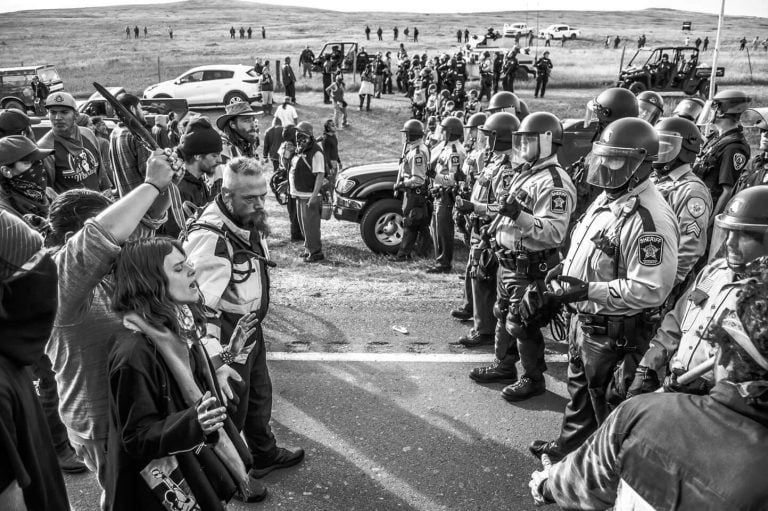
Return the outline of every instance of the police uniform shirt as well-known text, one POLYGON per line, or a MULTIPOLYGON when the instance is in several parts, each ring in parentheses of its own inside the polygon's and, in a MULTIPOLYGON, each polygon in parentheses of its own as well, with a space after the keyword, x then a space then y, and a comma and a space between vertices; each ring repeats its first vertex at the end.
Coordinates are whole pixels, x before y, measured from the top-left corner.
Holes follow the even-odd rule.
POLYGON ((442 142, 435 150, 436 157, 435 158, 436 162, 434 182, 435 187, 450 188, 456 185, 455 174, 461 170, 466 157, 466 153, 462 144, 458 139, 451 142, 442 142))
POLYGON ((498 208, 488 206, 496 203, 496 195, 494 186, 498 180, 498 176, 512 168, 511 162, 509 157, 511 150, 506 153, 494 153, 489 163, 485 167, 474 184, 471 194, 470 199, 473 205, 474 213, 485 219, 491 218, 496 216, 498 208))
MULTIPOLYGON (((729 268, 725 259, 717 259, 700 272, 694 283, 677 302, 672 310, 665 316, 640 364, 655 370, 660 374, 666 366, 668 360, 672 357, 670 367, 679 368, 686 371, 711 358, 717 348, 705 339, 707 331, 717 320, 726 307, 735 310, 736 297, 743 286, 743 282, 735 281, 735 273, 729 268)), ((712 379, 708 375, 704 379, 712 379)))
POLYGON ((559 166, 556 156, 551 156, 528 170, 523 171, 514 176, 509 188, 510 195, 523 191, 527 197, 522 202, 524 208, 516 220, 506 217, 501 219, 496 232, 497 244, 503 248, 517 251, 522 248, 530 252, 536 252, 559 247, 565 239, 571 215, 575 209, 576 189, 567 173, 559 166))
POLYGON ((662 304, 673 287, 677 268, 679 237, 679 227, 674 213, 649 179, 614 201, 610 201, 604 192, 590 205, 585 214, 574 230, 569 251, 564 261, 563 275, 568 275, 589 283, 588 300, 574 304, 579 312, 595 314, 618 315, 631 315, 662 304), (618 268, 614 266, 614 256, 599 248, 608 243, 618 244, 618 268))
POLYGON ((732 187, 736 183, 750 156, 747 144, 743 137, 741 126, 712 137, 704 145, 694 165, 697 174, 704 182, 711 191, 711 195, 714 203, 720 197, 724 186, 732 187), (721 150, 722 142, 727 136, 731 141, 721 150))
POLYGON ((678 268, 675 283, 682 282, 707 249, 707 229, 713 206, 709 190, 703 182, 693 172, 689 164, 683 164, 664 176, 651 175, 651 178, 661 194, 670 205, 678 220, 680 228, 680 240, 678 258, 678 268))
POLYGON ((463 163, 462 170, 467 177, 471 176, 476 180, 483 171, 485 163, 486 153, 485 148, 477 148, 470 151, 463 163))
POLYGON ((406 153, 400 167, 401 179, 404 185, 409 188, 417 188, 423 185, 426 181, 427 167, 429 159, 429 152, 426 146, 420 141, 409 144, 406 148, 406 153))

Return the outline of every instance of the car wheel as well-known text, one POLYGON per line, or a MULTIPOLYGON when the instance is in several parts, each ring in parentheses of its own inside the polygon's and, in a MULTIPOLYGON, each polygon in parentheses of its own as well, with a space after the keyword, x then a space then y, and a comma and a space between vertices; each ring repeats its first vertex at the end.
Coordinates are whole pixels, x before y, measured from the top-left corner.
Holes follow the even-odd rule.
POLYGON ((227 105, 243 102, 247 102, 248 98, 244 93, 238 91, 234 91, 227 94, 224 99, 224 104, 227 105))
POLYGON ((17 100, 8 100, 3 104, 3 108, 8 109, 15 109, 26 113, 27 110, 25 105, 21 102, 17 100))
POLYGON ((395 254, 398 250, 403 237, 402 214, 402 203, 394 199, 380 199, 368 208, 362 218, 360 226, 361 235, 366 246, 374 252, 384 254, 395 254))
POLYGON ((628 88, 632 93, 636 95, 646 90, 648 88, 642 82, 638 81, 635 81, 630 84, 628 88))
POLYGON ((570 39, 572 40, 575 40, 577 37, 575 33, 573 33, 570 35, 570 39))

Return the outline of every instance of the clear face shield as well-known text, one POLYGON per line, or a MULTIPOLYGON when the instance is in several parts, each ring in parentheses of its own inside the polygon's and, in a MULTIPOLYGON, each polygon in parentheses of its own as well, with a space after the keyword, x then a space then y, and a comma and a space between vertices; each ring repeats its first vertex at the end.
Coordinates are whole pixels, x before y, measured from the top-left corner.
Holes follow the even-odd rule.
POLYGON ((602 189, 609 190, 616 189, 626 185, 645 159, 647 152, 643 149, 614 147, 595 142, 585 162, 588 167, 587 183, 602 189))
POLYGON ((707 138, 711 136, 716 130, 714 125, 714 121, 716 117, 717 109, 717 102, 708 99, 705 104, 698 117, 695 121, 700 130, 702 137, 707 138))
POLYGON ((762 151, 768 151, 768 107, 748 109, 741 115, 740 122, 745 129, 756 129, 760 130, 760 140, 759 149, 762 151))
POLYGON ((658 133, 659 137, 659 153, 654 165, 659 164, 665 164, 674 160, 679 154, 682 147, 682 137, 679 133, 673 132, 665 132, 663 131, 658 133))
POLYGON ((653 104, 646 101, 638 101, 639 112, 638 117, 652 125, 655 125, 658 120, 661 116, 662 111, 659 107, 653 104))
POLYGON ((544 158, 546 158, 552 154, 552 135, 550 131, 543 134, 535 132, 518 132, 513 134, 512 145, 515 157, 522 162, 532 163, 544 158))
POLYGON ((588 128, 592 123, 600 121, 600 117, 598 113, 602 111, 603 107, 597 102, 595 98, 587 103, 584 120, 584 128, 588 128))
POLYGON ((718 214, 715 219, 709 254, 709 262, 719 258, 725 258, 729 267, 735 271, 743 271, 747 264, 758 257, 766 254, 766 247, 768 243, 768 226, 734 222, 723 214, 718 214))

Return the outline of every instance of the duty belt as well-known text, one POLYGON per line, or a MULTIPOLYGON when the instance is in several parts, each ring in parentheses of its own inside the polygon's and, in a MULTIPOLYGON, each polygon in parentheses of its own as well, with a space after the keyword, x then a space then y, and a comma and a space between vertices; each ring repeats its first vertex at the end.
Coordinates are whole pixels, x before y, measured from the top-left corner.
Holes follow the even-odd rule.
POLYGON ((559 256, 558 249, 549 249, 535 252, 521 251, 516 251, 505 249, 501 249, 496 252, 500 265, 506 269, 520 273, 545 273, 559 262, 559 256))
POLYGON ((615 340, 617 350, 625 352, 634 352, 640 348, 647 349, 647 345, 643 347, 637 346, 635 340, 642 337, 641 333, 647 326, 659 321, 659 310, 654 308, 629 316, 622 316, 584 313, 578 313, 578 318, 583 332, 592 335, 603 335, 615 340))

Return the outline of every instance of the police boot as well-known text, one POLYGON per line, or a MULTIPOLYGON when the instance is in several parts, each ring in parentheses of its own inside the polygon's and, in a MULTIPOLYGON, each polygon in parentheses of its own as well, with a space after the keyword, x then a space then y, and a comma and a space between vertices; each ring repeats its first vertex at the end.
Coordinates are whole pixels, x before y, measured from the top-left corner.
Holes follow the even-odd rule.
POLYGON ((476 332, 471 331, 469 335, 465 335, 459 338, 459 343, 466 347, 471 348, 477 347, 485 345, 494 345, 494 336, 487 334, 480 334, 476 332))
POLYGON ((507 383, 514 383, 517 379, 517 375, 515 367, 504 367, 497 360, 492 365, 473 369, 470 373, 470 378, 479 383, 492 383, 496 382, 507 383))
POLYGON ((567 453, 562 451, 557 440, 550 441, 540 440, 534 440, 529 447, 529 451, 535 456, 540 459, 543 454, 547 455, 554 464, 565 457, 567 453))
POLYGON ((546 389, 545 380, 534 380, 525 376, 515 383, 506 387, 502 391, 502 397, 508 401, 513 402, 526 400, 531 397, 545 393, 546 389))
POLYGON ((465 309, 467 308, 459 307, 461 308, 452 309, 450 313, 452 317, 457 319, 461 321, 468 321, 473 319, 473 312, 470 310, 465 309))

